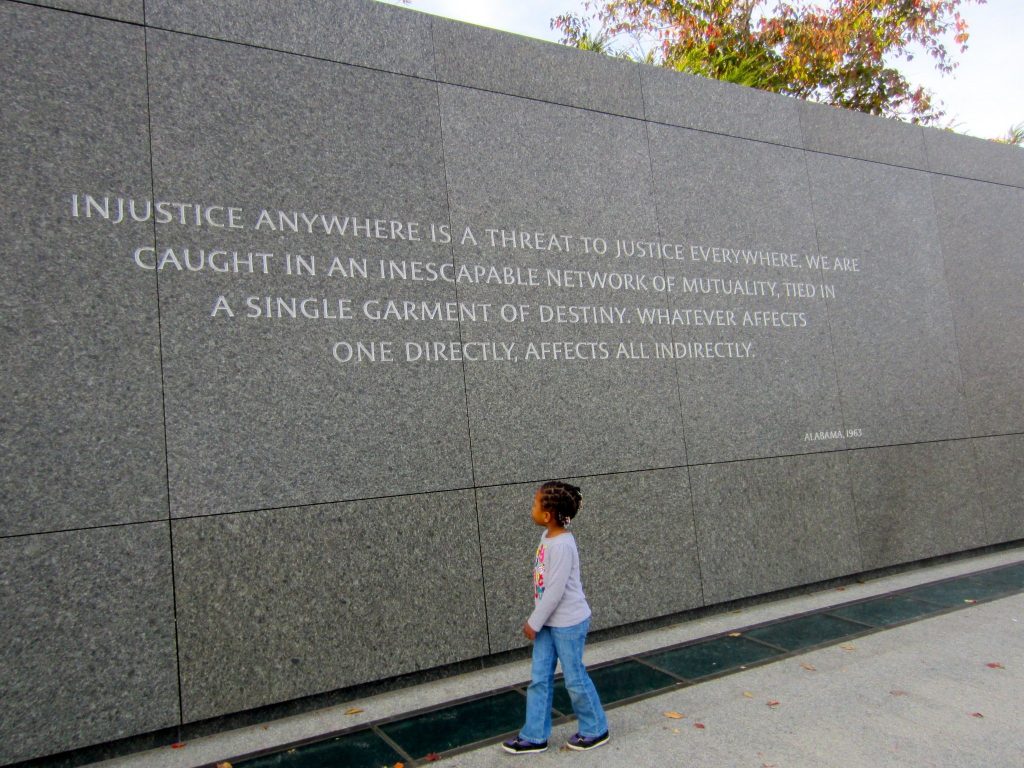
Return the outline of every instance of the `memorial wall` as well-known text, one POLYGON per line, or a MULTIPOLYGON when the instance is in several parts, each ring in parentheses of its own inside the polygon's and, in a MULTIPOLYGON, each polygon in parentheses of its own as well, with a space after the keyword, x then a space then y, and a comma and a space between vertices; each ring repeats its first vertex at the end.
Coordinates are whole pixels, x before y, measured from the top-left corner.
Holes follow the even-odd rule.
POLYGON ((0 3, 2 136, 3 447, 0 516, 0 765, 517 649, 530 603, 529 567, 538 532, 528 514, 534 487, 544 479, 572 479, 585 493, 577 532, 596 630, 1024 537, 1024 150, 642 66, 361 0, 64 0, 0 3))

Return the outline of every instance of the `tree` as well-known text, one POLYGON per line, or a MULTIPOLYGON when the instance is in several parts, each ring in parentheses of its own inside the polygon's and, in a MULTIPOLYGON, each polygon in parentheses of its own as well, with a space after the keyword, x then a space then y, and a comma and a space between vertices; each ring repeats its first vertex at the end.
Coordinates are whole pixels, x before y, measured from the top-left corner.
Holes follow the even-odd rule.
POLYGON ((638 58, 628 49, 615 49, 615 41, 627 40, 652 42, 653 63, 678 70, 889 117, 898 117, 924 124, 937 122, 943 114, 925 88, 913 86, 891 62, 903 56, 909 60, 919 51, 932 57, 938 70, 949 73, 957 66, 942 40, 949 33, 960 52, 966 51, 967 25, 958 11, 959 6, 984 0, 789 0, 586 0, 584 15, 565 13, 552 20, 552 27, 560 31, 564 44, 638 58))

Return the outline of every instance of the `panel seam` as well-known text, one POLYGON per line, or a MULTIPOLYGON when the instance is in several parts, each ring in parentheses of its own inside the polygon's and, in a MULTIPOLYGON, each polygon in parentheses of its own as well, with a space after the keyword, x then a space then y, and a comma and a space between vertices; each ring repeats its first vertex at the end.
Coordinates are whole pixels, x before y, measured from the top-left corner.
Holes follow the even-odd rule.
MULTIPOLYGON (((699 538, 692 475, 684 406, 681 393, 680 362, 675 358, 671 361, 679 412, 679 424, 683 442, 694 549, 698 570, 698 576, 701 593, 701 605, 707 605, 705 582, 703 571, 703 560, 699 538)), ((653 162, 653 154, 650 136, 650 122, 647 118, 646 94, 643 85, 643 71, 638 66, 637 71, 643 116, 643 125, 649 163, 649 174, 651 197, 654 210, 658 240, 663 241, 661 209, 659 209, 657 187, 653 162)), ((662 262, 662 274, 667 286, 668 274, 668 263, 662 262)), ((670 325, 669 336, 674 345, 676 341, 676 328, 670 325)), ((670 301, 666 292, 665 303, 670 310, 670 301)))
MULTIPOLYGON (((464 357, 460 362, 462 375, 467 437, 473 494, 473 503, 477 532, 477 549, 479 561, 482 603, 484 610, 484 625, 488 654, 493 653, 491 642, 491 632, 487 596, 487 580, 484 563, 482 527, 475 471, 475 458, 473 445, 469 387, 466 361, 464 357)), ((455 250, 454 228, 444 135, 442 106, 440 92, 440 81, 435 78, 434 83, 437 107, 439 139, 450 241, 449 250, 453 270, 456 262, 455 250)), ((435 22, 430 19, 430 36, 434 70, 437 71, 437 48, 435 40, 435 22)), ((462 322, 462 314, 460 310, 457 320, 458 336, 461 342, 465 343, 462 322)), ((459 288, 457 280, 454 286, 456 304, 459 305, 459 288)))
MULTIPOLYGON (((166 396, 167 392, 164 362, 159 273, 155 271, 156 305, 159 361, 161 384, 161 400, 165 462, 165 477, 170 561, 176 669, 177 673, 178 693, 179 726, 184 723, 184 701, 177 598, 177 582, 175 568, 173 521, 171 498, 166 396)), ((151 200, 155 200, 155 170, 153 146, 153 129, 151 95, 150 60, 148 45, 148 29, 143 27, 146 88, 150 183, 151 200)), ((157 246, 156 216, 152 219, 153 245, 157 246)), ((143 13, 145 19, 145 4, 143 4, 143 13)))

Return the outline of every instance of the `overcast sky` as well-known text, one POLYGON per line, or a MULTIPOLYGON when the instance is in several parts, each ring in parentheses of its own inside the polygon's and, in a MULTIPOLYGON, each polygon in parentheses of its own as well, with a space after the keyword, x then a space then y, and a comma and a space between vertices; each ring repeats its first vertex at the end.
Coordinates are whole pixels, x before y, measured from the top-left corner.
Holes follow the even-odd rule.
MULTIPOLYGON (((943 103, 947 115, 945 119, 957 131, 985 138, 1003 137, 1011 126, 1024 122, 1024 55, 1020 52, 1024 41, 1024 0, 989 0, 985 6, 966 5, 962 12, 970 27, 969 49, 955 58, 961 63, 952 75, 943 76, 928 64, 929 57, 921 56, 901 67, 912 83, 924 85, 934 92, 943 103)), ((405 7, 533 37, 557 41, 558 35, 550 29, 550 19, 561 12, 580 8, 580 0, 414 0, 405 7)), ((383 0, 399 4, 400 0, 383 0)))

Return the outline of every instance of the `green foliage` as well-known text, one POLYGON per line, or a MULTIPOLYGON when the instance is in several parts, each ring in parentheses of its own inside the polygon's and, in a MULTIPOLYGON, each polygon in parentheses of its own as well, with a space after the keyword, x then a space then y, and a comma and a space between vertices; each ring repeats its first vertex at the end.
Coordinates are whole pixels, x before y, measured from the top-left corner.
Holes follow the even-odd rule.
POLYGON ((777 73, 778 69, 777 57, 767 50, 726 48, 718 47, 711 43, 697 47, 681 48, 675 52, 671 61, 664 64, 680 71, 726 81, 746 86, 768 90, 781 91, 783 84, 777 73))
POLYGON ((1024 121, 1011 127, 1005 136, 994 139, 994 141, 1011 145, 1020 146, 1024 147, 1024 121))

